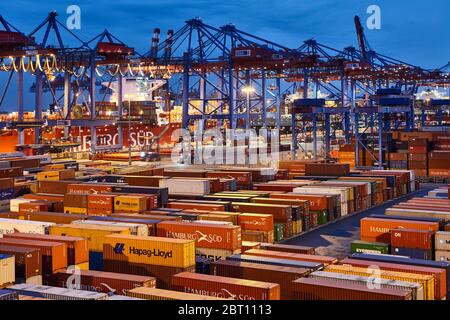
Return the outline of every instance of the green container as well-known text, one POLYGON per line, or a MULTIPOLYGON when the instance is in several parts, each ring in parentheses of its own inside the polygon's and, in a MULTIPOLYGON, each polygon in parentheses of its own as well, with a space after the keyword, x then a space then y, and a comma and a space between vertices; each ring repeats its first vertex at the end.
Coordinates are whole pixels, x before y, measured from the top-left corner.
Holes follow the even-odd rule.
POLYGON ((389 244, 382 243, 378 242, 367 242, 359 240, 356 240, 351 243, 351 253, 366 253, 385 254, 389 254, 389 244))
POLYGON ((318 214, 318 224, 321 225, 326 224, 328 221, 328 211, 326 210, 322 210, 324 211, 319 211, 318 214))
POLYGON ((283 224, 278 223, 274 225, 274 241, 277 242, 278 242, 284 239, 284 228, 283 224))

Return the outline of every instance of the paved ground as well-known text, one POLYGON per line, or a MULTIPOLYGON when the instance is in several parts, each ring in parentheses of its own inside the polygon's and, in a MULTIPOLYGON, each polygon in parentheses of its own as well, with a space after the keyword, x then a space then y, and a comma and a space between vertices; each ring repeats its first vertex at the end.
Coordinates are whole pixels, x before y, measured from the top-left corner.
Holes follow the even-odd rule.
POLYGON ((293 239, 288 240, 286 244, 311 246, 316 247, 316 252, 321 255, 327 255, 336 257, 340 259, 344 258, 350 254, 350 243, 354 240, 359 239, 359 233, 360 219, 373 214, 384 214, 385 209, 393 205, 413 197, 420 197, 426 195, 428 191, 442 186, 443 185, 429 184, 423 184, 420 190, 410 195, 392 201, 380 206, 343 219, 322 227, 293 239))

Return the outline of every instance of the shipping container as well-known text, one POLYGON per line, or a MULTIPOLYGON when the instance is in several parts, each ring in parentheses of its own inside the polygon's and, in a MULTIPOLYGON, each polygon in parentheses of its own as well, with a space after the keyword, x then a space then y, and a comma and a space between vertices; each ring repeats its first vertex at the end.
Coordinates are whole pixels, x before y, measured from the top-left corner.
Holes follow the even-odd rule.
POLYGON ((260 249, 266 250, 270 250, 284 252, 288 252, 302 254, 306 254, 311 255, 315 254, 315 248, 306 246, 291 245, 281 244, 261 243, 261 247, 260 249))
POLYGON ((381 269, 378 265, 370 265, 364 268, 352 265, 342 264, 344 265, 334 265, 330 266, 325 269, 326 272, 332 272, 344 274, 360 276, 372 278, 374 280, 379 278, 384 279, 394 280, 417 283, 423 286, 424 298, 426 300, 433 300, 437 297, 435 292, 436 284, 434 277, 429 275, 410 273, 403 271, 398 271, 381 269))
POLYGON ((88 225, 82 225, 66 224, 64 225, 58 225, 51 227, 50 232, 51 235, 69 236, 85 238, 88 242, 89 251, 102 252, 103 250, 103 245, 105 241, 105 236, 113 234, 130 234, 130 229, 125 227, 110 226, 88 225))
POLYGON ((446 270, 434 267, 421 266, 414 261, 420 261, 427 262, 428 266, 433 261, 416 259, 413 259, 406 257, 401 258, 397 256, 387 255, 391 261, 383 261, 385 255, 361 254, 353 254, 351 257, 340 261, 341 264, 364 268, 375 265, 382 270, 424 275, 432 276, 434 284, 434 293, 437 300, 446 299, 448 285, 447 284, 448 280, 446 270), (375 258, 375 261, 356 259, 360 257, 367 257, 369 256, 375 258), (413 263, 411 264, 403 264, 405 263, 413 263))
POLYGON ((245 251, 252 249, 261 249, 261 244, 260 242, 242 241, 241 252, 244 253, 245 253, 245 251))
POLYGON ((62 236, 50 235, 25 234, 23 233, 14 233, 12 234, 8 234, 4 236, 5 238, 28 239, 34 240, 33 239, 52 242, 66 243, 67 249, 68 265, 74 265, 82 263, 87 262, 89 257, 88 254, 88 245, 87 240, 81 237, 62 236))
POLYGON ((391 239, 391 230, 398 228, 413 229, 430 231, 437 232, 439 227, 438 223, 401 220, 387 219, 376 219, 367 217, 360 220, 361 229, 360 230, 361 240, 370 242, 372 240, 379 242, 390 243, 391 239))
POLYGON ((345 274, 338 273, 326 271, 315 271, 310 274, 308 278, 319 279, 323 279, 332 280, 338 282, 349 283, 354 282, 370 286, 375 290, 379 288, 387 288, 396 289, 404 291, 410 292, 413 300, 424 300, 424 293, 422 284, 417 283, 395 280, 381 278, 377 278, 345 274))
POLYGON ((292 219, 292 207, 288 205, 278 205, 274 204, 272 205, 252 203, 242 203, 232 202, 232 210, 235 212, 253 213, 270 214, 274 216, 274 221, 277 222, 286 221, 292 219))
POLYGON ((201 195, 205 195, 210 193, 210 180, 179 179, 161 179, 159 187, 168 188, 169 193, 170 195, 175 194, 184 194, 201 195))
POLYGON ((351 253, 372 253, 385 254, 389 254, 390 250, 390 248, 389 244, 384 243, 380 242, 368 242, 359 240, 355 240, 351 242, 351 253))
POLYGON ((151 220, 149 219, 140 219, 140 216, 130 215, 132 217, 125 217, 119 216, 113 215, 115 216, 90 216, 89 219, 91 221, 106 221, 126 223, 137 224, 146 226, 149 232, 145 235, 152 236, 156 236, 156 232, 157 224, 163 220, 159 218, 151 220))
POLYGON ((148 228, 146 224, 132 223, 121 222, 111 221, 104 221, 94 220, 88 219, 90 220, 81 220, 73 221, 72 224, 77 225, 81 224, 82 225, 90 225, 111 226, 124 227, 129 228, 132 235, 143 236, 148 236, 149 232, 148 228))
POLYGON ((299 300, 412 300, 411 293, 400 290, 385 288, 378 290, 374 290, 366 286, 368 285, 353 283, 342 283, 326 279, 300 278, 294 282, 296 297, 299 300))
POLYGON ((256 263, 272 265, 279 266, 287 267, 304 268, 312 270, 320 270, 323 268, 323 264, 315 262, 311 262, 294 260, 282 259, 266 257, 259 256, 255 256, 244 254, 234 255, 226 258, 229 260, 256 263))
POLYGON ((72 270, 64 270, 58 272, 52 276, 52 285, 55 286, 64 288, 81 290, 106 293, 111 294, 125 294, 129 290, 139 287, 156 288, 156 280, 154 277, 150 277, 120 273, 105 272, 89 270, 80 270, 76 271, 72 270), (68 281, 72 278, 75 273, 78 279, 73 283, 68 281))
POLYGON ((6 254, 0 253, 0 288, 14 283, 16 278, 15 273, 15 256, 13 255, 6 254))
POLYGON ((242 229, 249 230, 263 231, 267 232, 273 230, 274 230, 274 219, 273 215, 269 214, 244 213, 243 213, 238 216, 238 223, 242 229))
POLYGON ((274 241, 274 230, 266 232, 262 231, 242 230, 241 235, 241 237, 242 241, 259 242, 269 243, 273 243, 274 241))
POLYGON ((197 294, 187 293, 169 290, 159 289, 154 288, 138 287, 140 288, 135 288, 126 292, 127 296, 148 300, 194 300, 198 301, 205 300, 228 300, 221 298, 208 296, 197 294))
POLYGON ((0 253, 4 254, 15 255, 15 269, 16 283, 26 282, 29 279, 43 275, 42 274, 42 261, 39 248, 32 248, 22 247, 11 245, 6 245, 0 244, 0 253))
POLYGON ((195 240, 196 247, 231 250, 236 250, 241 248, 241 229, 239 226, 227 225, 208 225, 196 223, 188 223, 163 221, 158 224, 157 231, 157 236, 191 240, 195 240))
POLYGON ((206 258, 212 261, 216 261, 218 260, 225 259, 230 256, 241 253, 241 249, 233 250, 216 249, 196 247, 195 251, 197 257, 201 257, 206 258))
POLYGON ((220 260, 213 263, 211 267, 211 274, 213 275, 232 278, 236 278, 259 281, 267 281, 269 280, 280 285, 280 296, 281 300, 293 300, 294 298, 293 281, 299 278, 308 276, 310 272, 308 269, 297 268, 276 266, 253 263, 243 262, 228 260, 220 260))
POLYGON ((183 292, 205 295, 236 300, 280 300, 280 287, 278 284, 272 283, 241 279, 199 274, 185 272, 173 276, 172 281, 172 286, 175 290, 183 292))
POLYGON ((145 197, 141 196, 127 196, 119 195, 114 198, 114 212, 127 212, 138 213, 147 210, 147 200, 145 197))
POLYGON ((27 233, 44 234, 48 234, 49 228, 55 225, 54 223, 47 222, 29 221, 25 220, 7 219, 0 218, 0 235, 12 233, 17 232, 27 233))
POLYGON ((53 300, 106 300, 107 294, 88 291, 80 290, 73 290, 55 287, 38 285, 22 284, 17 284, 8 288, 8 289, 16 292, 22 295, 45 298, 53 300))
POLYGON ((410 229, 396 228, 391 231, 391 247, 408 248, 415 249, 432 250, 433 248, 434 232, 432 231, 410 229))
POLYGON ((170 208, 186 210, 192 209, 197 210, 220 211, 225 211, 225 206, 221 204, 217 204, 209 203, 211 204, 203 203, 194 203, 178 201, 176 202, 169 202, 167 205, 168 208, 170 208))
POLYGON ((131 263, 136 263, 157 265, 184 268, 190 267, 195 265, 195 242, 191 240, 176 239, 156 237, 141 237, 129 235, 111 235, 105 237, 105 241, 103 253, 104 260, 123 261, 131 263))
POLYGON ((438 231, 435 235, 435 246, 436 250, 446 251, 450 251, 450 232, 440 231, 438 231))
POLYGON ((42 269, 43 275, 48 275, 59 269, 66 268, 67 266, 67 246, 63 243, 26 239, 8 238, 2 238, 0 241, 0 245, 4 245, 22 247, 35 248, 40 250, 41 259, 42 263, 42 269))
POLYGON ((250 255, 266 257, 288 260, 303 261, 322 263, 325 266, 337 263, 337 259, 333 257, 305 254, 294 253, 268 250, 252 249, 245 252, 246 255, 250 255))
POLYGON ((0 289, 0 301, 11 300, 19 300, 19 295, 15 292, 11 290, 0 289))
POLYGON ((56 224, 69 224, 76 220, 83 220, 89 218, 85 215, 73 214, 68 214, 60 212, 34 212, 28 213, 22 215, 20 219, 31 221, 35 221, 48 222, 56 224))
POLYGON ((173 275, 183 272, 196 272, 196 266, 194 265, 186 268, 170 266, 166 266, 150 264, 146 263, 135 263, 129 262, 125 260, 111 260, 105 259, 103 262, 104 271, 110 272, 132 274, 138 275, 149 276, 156 278, 157 288, 162 289, 171 289, 171 282, 173 275))

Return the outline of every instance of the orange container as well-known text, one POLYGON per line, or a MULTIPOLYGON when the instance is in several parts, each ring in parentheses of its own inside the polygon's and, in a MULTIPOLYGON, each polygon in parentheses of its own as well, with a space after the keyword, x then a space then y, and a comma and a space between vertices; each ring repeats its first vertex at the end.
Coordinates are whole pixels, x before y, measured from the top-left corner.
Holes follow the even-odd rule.
POLYGON ((113 213, 114 203, 114 196, 112 195, 100 194, 90 194, 87 198, 88 203, 87 208, 88 206, 88 213, 91 214, 96 214, 93 212, 97 212, 101 211, 103 215, 104 214, 111 214, 113 213))
POLYGON ((314 211, 318 211, 327 210, 328 208, 327 196, 315 195, 311 195, 289 194, 272 194, 271 193, 270 198, 285 199, 306 200, 310 201, 310 210, 314 211))
POLYGON ((91 184, 69 184, 67 187, 67 193, 82 194, 91 194, 104 193, 108 193, 112 192, 113 187, 111 185, 91 184))
POLYGON ((338 263, 338 259, 333 257, 316 255, 308 254, 301 254, 288 252, 274 251, 270 250, 250 249, 245 252, 245 254, 256 256, 268 257, 273 258, 289 260, 303 261, 312 262, 322 263, 326 266, 327 265, 338 263))
POLYGON ((225 211, 225 207, 224 205, 206 204, 193 203, 179 202, 171 202, 167 204, 168 209, 169 208, 182 209, 184 210, 195 209, 206 211, 225 211))
POLYGON ((436 232, 439 230, 439 223, 406 220, 382 219, 366 217, 360 220, 361 226, 360 232, 361 239, 365 239, 369 238, 373 239, 378 242, 390 243, 391 230, 398 228, 411 229, 422 230, 426 230, 436 232))
POLYGON ((267 214, 245 213, 243 213, 238 216, 238 223, 242 229, 247 230, 265 231, 266 232, 274 230, 274 219, 273 215, 267 214))
POLYGON ((48 275, 59 269, 66 268, 68 259, 67 256, 67 249, 66 244, 58 242, 54 242, 35 240, 31 240, 11 238, 0 238, 0 244, 21 247, 26 247, 37 248, 40 250, 40 254, 42 258, 42 270, 44 275, 48 275))
POLYGON ((233 251, 241 248, 241 227, 230 225, 217 225, 193 223, 176 222, 168 221, 163 221, 157 224, 157 235, 161 237, 165 237, 191 240, 195 240, 196 247, 219 249, 223 249, 233 251))

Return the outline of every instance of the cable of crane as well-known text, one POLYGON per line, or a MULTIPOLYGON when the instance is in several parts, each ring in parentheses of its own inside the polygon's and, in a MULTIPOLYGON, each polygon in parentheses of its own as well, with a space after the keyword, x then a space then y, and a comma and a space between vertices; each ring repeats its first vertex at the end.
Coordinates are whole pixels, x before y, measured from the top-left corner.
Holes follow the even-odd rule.
POLYGON ((20 70, 20 64, 19 62, 19 67, 17 67, 15 61, 16 59, 12 57, 11 56, 12 61, 12 65, 13 67, 15 72, 21 71, 20 70))
POLYGON ((5 63, 5 59, 2 59, 2 68, 6 71, 4 72, 8 72, 11 71, 12 67, 10 64, 8 68, 5 63))
POLYGON ((25 66, 25 57, 21 57, 21 62, 20 60, 21 68, 24 72, 28 72, 30 68, 29 63, 28 63, 26 68, 25 66))
POLYGON ((116 64, 115 67, 115 69, 116 67, 115 72, 111 72, 112 67, 111 65, 111 68, 106 68, 107 71, 110 76, 113 77, 117 75, 119 71, 120 66, 118 65, 120 64, 116 64))
POLYGON ((74 69, 73 74, 76 78, 78 78, 82 77, 85 71, 85 67, 84 66, 81 66, 77 69, 81 70, 81 71, 78 75, 74 69))
POLYGON ((127 67, 128 69, 128 71, 131 77, 134 77, 135 76, 131 68, 131 66, 129 62, 127 67))
POLYGON ((99 66, 97 66, 96 68, 95 66, 95 70, 96 74, 100 77, 103 77, 105 73, 101 74, 99 70, 99 66))

